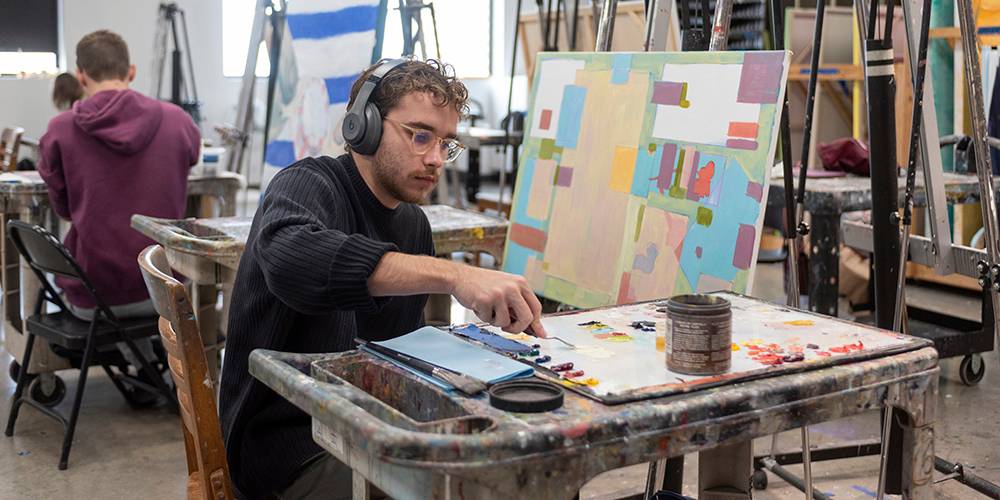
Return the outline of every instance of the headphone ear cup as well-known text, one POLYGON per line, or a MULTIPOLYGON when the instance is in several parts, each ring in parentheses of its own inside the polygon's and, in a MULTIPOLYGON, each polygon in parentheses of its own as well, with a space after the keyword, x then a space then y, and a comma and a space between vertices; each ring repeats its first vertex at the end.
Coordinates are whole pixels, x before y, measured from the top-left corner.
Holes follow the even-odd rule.
POLYGON ((342 126, 342 132, 346 143, 356 150, 357 150, 362 141, 365 132, 364 119, 363 114, 352 112, 348 112, 345 116, 342 126))
POLYGON ((365 127, 364 134, 357 149, 360 154, 371 155, 375 153, 379 146, 382 135, 382 120, 380 112, 377 106, 373 103, 366 103, 364 111, 364 117, 365 127))

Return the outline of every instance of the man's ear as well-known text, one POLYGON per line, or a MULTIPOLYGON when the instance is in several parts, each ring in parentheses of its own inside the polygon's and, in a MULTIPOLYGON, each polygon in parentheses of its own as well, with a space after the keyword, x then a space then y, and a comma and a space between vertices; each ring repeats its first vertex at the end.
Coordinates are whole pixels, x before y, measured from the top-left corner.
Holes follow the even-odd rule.
POLYGON ((127 83, 128 81, 130 83, 134 81, 136 74, 136 67, 133 63, 129 67, 127 78, 127 83))
POLYGON ((81 87, 86 87, 89 79, 87 75, 79 68, 77 68, 75 75, 78 82, 80 83, 81 87))

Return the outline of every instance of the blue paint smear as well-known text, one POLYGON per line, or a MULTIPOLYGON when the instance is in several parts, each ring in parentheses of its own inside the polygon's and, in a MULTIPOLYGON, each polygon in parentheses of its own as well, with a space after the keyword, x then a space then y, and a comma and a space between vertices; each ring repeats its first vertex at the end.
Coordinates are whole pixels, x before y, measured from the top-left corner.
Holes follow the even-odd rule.
POLYGON ((877 497, 877 496, 876 492, 862 486, 858 485, 853 485, 852 488, 853 489, 873 498, 877 497))
POLYGON ((640 271, 646 274, 652 274, 655 268, 656 261, 659 255, 659 251, 654 243, 649 243, 646 249, 646 253, 634 256, 633 269, 640 271))
POLYGON ((612 68, 611 83, 616 84, 623 84, 627 83, 630 69, 631 67, 632 56, 627 54, 619 54, 614 56, 612 64, 612 68))
POLYGON ((521 246, 511 240, 507 240, 506 247, 506 254, 503 263, 503 271, 509 273, 521 276, 524 276, 527 260, 529 256, 536 256, 536 260, 540 256, 535 251, 521 246))
POLYGON ((322 39, 347 34, 374 30, 376 26, 378 8, 375 4, 371 6, 356 6, 328 12, 286 15, 287 24, 293 39, 322 39))
POLYGON ((722 182, 721 197, 726 199, 727 203, 711 208, 713 212, 713 223, 708 227, 697 224, 694 217, 689 218, 687 231, 684 241, 679 267, 693 288, 697 289, 698 280, 703 273, 725 281, 733 281, 738 270, 732 263, 740 224, 755 225, 760 211, 760 204, 746 194, 746 187, 749 180, 738 162, 733 160, 726 163, 725 175, 722 182), (694 251, 699 246, 703 248, 702 258, 698 258, 694 251))
POLYGON ((581 125, 582 114, 586 96, 587 89, 584 87, 572 85, 565 86, 560 109, 560 114, 555 144, 560 147, 567 148, 576 148, 581 125))
POLYGON ((273 140, 266 145, 265 152, 265 163, 273 167, 283 168, 295 162, 296 161, 294 149, 294 145, 291 141, 281 140, 273 140))
POLYGON ((501 336, 488 330, 482 329, 473 323, 468 325, 456 328, 451 328, 453 332, 462 336, 468 338, 481 342, 494 348, 502 351, 520 354, 530 352, 533 347, 501 336))
POLYGON ((654 165, 659 165, 659 159, 662 155, 662 148, 657 148, 656 153, 650 154, 646 148, 638 150, 636 158, 631 189, 630 190, 631 194, 647 199, 649 193, 655 186, 655 181, 651 180, 653 173, 654 165))
POLYGON ((520 224, 547 232, 547 222, 527 216, 526 211, 530 196, 535 167, 535 158, 530 158, 521 165, 518 173, 516 197, 513 203, 513 215, 511 222, 520 224))
POLYGON ((353 84, 357 79, 359 75, 349 75, 349 76, 329 78, 324 79, 328 95, 328 101, 330 105, 349 102, 350 91, 353 84))

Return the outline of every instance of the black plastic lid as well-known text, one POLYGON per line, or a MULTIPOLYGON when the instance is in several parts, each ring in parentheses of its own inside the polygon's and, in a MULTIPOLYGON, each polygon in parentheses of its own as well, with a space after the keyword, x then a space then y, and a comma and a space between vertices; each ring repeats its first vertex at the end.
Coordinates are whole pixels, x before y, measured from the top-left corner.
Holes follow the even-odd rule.
POLYGON ((564 401, 564 392, 562 388, 549 382, 537 380, 515 380, 494 385, 489 391, 491 405, 496 408, 507 411, 526 413, 546 412, 560 408, 564 401))

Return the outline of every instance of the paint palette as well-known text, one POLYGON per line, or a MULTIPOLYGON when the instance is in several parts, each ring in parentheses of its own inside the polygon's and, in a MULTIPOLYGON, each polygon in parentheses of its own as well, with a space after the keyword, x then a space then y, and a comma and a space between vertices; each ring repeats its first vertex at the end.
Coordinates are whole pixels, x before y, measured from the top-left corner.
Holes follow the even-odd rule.
POLYGON ((554 339, 540 339, 521 334, 504 336, 510 339, 539 345, 537 351, 520 359, 538 368, 535 375, 561 382, 569 388, 608 404, 614 404, 707 388, 728 383, 848 362, 863 357, 907 351, 926 345, 927 341, 859 324, 791 309, 729 292, 718 292, 732 304, 733 327, 732 366, 729 372, 715 376, 686 375, 668 371, 665 362, 665 352, 656 350, 656 335, 665 328, 666 312, 654 302, 611 307, 544 317, 542 321, 549 335, 562 338, 576 346, 572 348, 554 339), (573 363, 570 370, 551 371, 549 367, 573 363))

